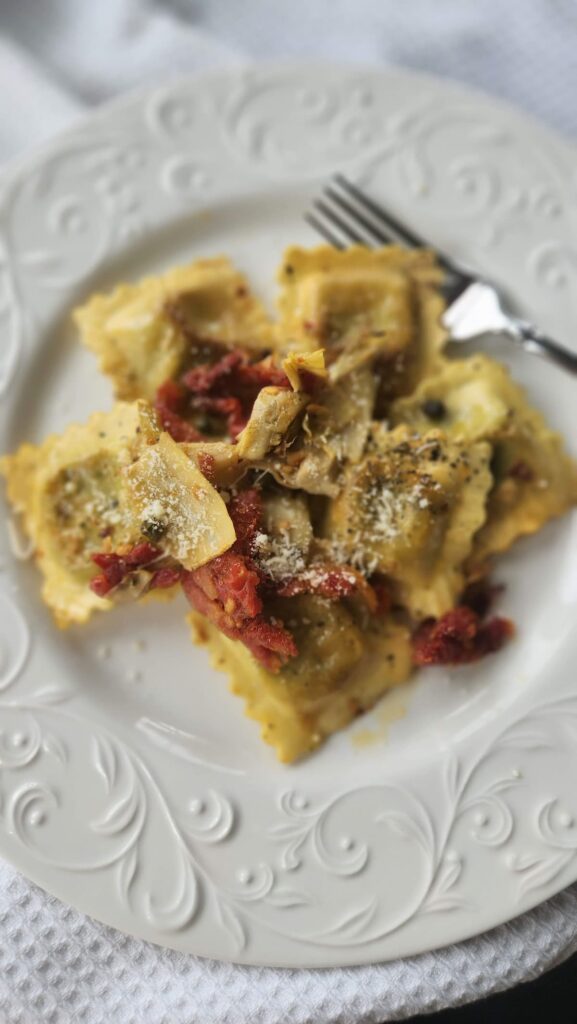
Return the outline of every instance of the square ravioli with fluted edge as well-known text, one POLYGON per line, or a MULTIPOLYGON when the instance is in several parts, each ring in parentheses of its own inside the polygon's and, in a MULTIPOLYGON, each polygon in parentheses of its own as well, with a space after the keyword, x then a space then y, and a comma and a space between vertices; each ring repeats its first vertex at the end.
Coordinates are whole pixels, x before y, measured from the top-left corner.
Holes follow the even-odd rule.
POLYGON ((282 761, 291 762, 312 751, 422 665, 466 664, 496 652, 513 636, 513 624, 490 610, 497 588, 488 580, 493 556, 577 503, 577 470, 562 443, 502 366, 485 356, 449 360, 444 351, 442 276, 432 253, 390 246, 376 251, 324 247, 287 249, 278 272, 278 320, 271 319, 243 276, 225 256, 204 260, 90 298, 74 315, 83 342, 95 353, 119 400, 113 408, 36 445, 26 444, 0 461, 13 510, 20 515, 44 580, 42 596, 60 626, 81 625, 94 613, 182 590, 192 608, 188 618, 195 641, 209 647, 214 664, 230 676, 232 689, 282 761))

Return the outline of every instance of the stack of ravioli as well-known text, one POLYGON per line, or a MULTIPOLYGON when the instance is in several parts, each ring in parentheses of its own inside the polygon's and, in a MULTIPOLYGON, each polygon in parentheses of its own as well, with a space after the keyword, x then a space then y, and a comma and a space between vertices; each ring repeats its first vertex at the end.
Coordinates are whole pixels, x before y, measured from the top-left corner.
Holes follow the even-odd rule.
MULTIPOLYGON (((184 590, 194 611, 188 615, 196 641, 206 643, 281 760, 291 761, 309 752, 409 676, 415 664, 415 636, 425 625, 448 622, 471 583, 486 578, 495 555, 571 507, 577 499, 577 470, 562 445, 503 366, 482 355, 450 360, 444 353, 442 275, 431 252, 388 247, 378 251, 289 248, 279 270, 278 318, 273 322, 240 273, 224 257, 206 260, 93 297, 74 314, 83 343, 95 353, 119 400, 114 408, 37 445, 26 444, 1 461, 10 501, 21 517, 44 579, 42 595, 60 627, 85 623, 95 611, 110 611, 121 601, 139 601, 184 590)), ((472 635, 462 638, 464 662, 476 656, 472 635)))

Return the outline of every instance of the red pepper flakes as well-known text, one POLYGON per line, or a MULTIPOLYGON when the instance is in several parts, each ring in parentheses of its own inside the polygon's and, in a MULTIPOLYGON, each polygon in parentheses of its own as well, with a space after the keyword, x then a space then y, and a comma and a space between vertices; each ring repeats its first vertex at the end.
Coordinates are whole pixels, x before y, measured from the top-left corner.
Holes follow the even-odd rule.
POLYGON ((413 637, 413 662, 419 666, 432 665, 457 665, 470 663, 499 650, 514 633, 513 623, 508 619, 495 617, 484 624, 479 615, 469 607, 460 606, 453 609, 437 620, 433 619, 425 620, 418 628, 413 637))

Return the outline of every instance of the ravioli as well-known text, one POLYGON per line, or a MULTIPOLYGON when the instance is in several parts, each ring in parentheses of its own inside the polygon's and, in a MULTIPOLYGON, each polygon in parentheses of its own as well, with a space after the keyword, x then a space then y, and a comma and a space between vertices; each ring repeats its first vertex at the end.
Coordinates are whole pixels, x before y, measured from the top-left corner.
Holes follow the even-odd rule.
MULTIPOLYGON (((36 559, 44 577, 42 595, 60 627, 87 621, 93 611, 109 610, 115 601, 97 595, 89 586, 97 572, 93 557, 101 553, 128 551, 149 540, 163 539, 163 555, 173 556, 186 568, 193 568, 221 553, 234 543, 235 533, 222 498, 168 434, 159 434, 150 411, 144 403, 118 403, 110 413, 96 413, 83 425, 72 425, 62 435, 49 437, 39 446, 25 444, 13 455, 2 458, 0 468, 7 480, 8 496, 34 546, 36 559)), ((131 584, 143 582, 132 575, 131 584)), ((133 596, 139 596, 138 586, 133 588, 133 596)))
POLYGON ((391 409, 391 422, 408 423, 417 430, 426 430, 434 421, 450 436, 465 443, 487 440, 493 445, 491 466, 495 481, 488 497, 486 522, 476 537, 471 558, 472 563, 480 567, 491 556, 506 550, 520 536, 537 531, 551 519, 565 513, 577 500, 577 474, 575 462, 565 453, 561 437, 548 427, 541 413, 530 405, 527 395, 512 379, 505 367, 484 355, 476 355, 464 360, 447 362, 438 373, 424 380, 411 397, 397 401, 391 409))
POLYGON ((225 636, 200 614, 192 613, 189 618, 195 641, 209 646, 214 666, 230 674, 232 693, 244 699, 246 714, 260 725, 262 739, 274 747, 280 761, 290 763, 315 750, 328 736, 342 728, 364 711, 369 710, 386 691, 406 681, 412 669, 410 632, 406 627, 391 620, 361 628, 347 609, 332 602, 316 597, 299 597, 276 603, 276 614, 285 616, 296 636, 300 655, 275 675, 257 664, 242 644, 225 636))
POLYGON ((373 252, 355 245, 344 252, 324 247, 287 249, 279 273, 278 321, 273 325, 240 272, 225 258, 204 260, 92 298, 74 314, 82 336, 123 401, 37 446, 26 445, 0 462, 12 506, 21 516, 44 578, 42 596, 60 626, 85 622, 93 612, 181 588, 192 610, 189 619, 195 640, 208 646, 215 664, 231 676, 231 686, 281 761, 291 762, 307 754, 406 679, 417 665, 469 663, 499 650, 513 635, 513 623, 483 610, 495 588, 485 586, 489 559, 577 503, 577 468, 560 441, 503 367, 483 355, 452 361, 444 353, 442 274, 432 253, 390 246, 373 252))
POLYGON ((421 435, 412 434, 404 425, 391 431, 377 430, 367 454, 347 470, 340 495, 329 505, 323 533, 334 545, 339 557, 360 568, 369 576, 379 573, 394 581, 397 601, 407 608, 415 619, 442 615, 452 607, 464 586, 463 564, 471 552, 474 535, 484 523, 486 499, 492 482, 489 466, 492 448, 484 441, 466 445, 450 439, 439 431, 429 431, 421 435))
POLYGON ((212 357, 212 346, 241 346, 258 351, 272 348, 273 337, 272 326, 262 305, 251 293, 246 280, 225 257, 218 257, 175 268, 160 276, 146 278, 134 285, 122 284, 107 294, 94 295, 73 313, 83 343, 98 356, 101 371, 111 379, 117 398, 131 400, 141 398, 153 401, 159 387, 168 380, 174 378, 192 361, 212 357))
POLYGON ((408 251, 394 246, 372 251, 356 245, 342 252, 325 245, 309 251, 294 247, 285 252, 279 276, 281 290, 278 302, 280 317, 278 328, 280 349, 309 352, 322 346, 326 349, 331 381, 338 381, 357 368, 378 360, 382 365, 383 393, 387 398, 410 389, 413 382, 436 358, 445 341, 445 332, 438 326, 438 286, 441 276, 432 254, 426 251, 408 251))
POLYGON ((101 549, 107 537, 116 547, 135 543, 140 531, 120 511, 120 468, 129 461, 140 418, 139 406, 119 403, 111 413, 95 413, 85 425, 71 426, 60 436, 51 436, 38 446, 25 444, 13 455, 2 458, 0 468, 7 481, 9 498, 15 510, 22 515, 24 529, 34 545, 36 559, 44 577, 42 595, 60 627, 86 621, 94 610, 107 610, 112 604, 90 591, 89 583, 96 570, 90 557, 101 549))

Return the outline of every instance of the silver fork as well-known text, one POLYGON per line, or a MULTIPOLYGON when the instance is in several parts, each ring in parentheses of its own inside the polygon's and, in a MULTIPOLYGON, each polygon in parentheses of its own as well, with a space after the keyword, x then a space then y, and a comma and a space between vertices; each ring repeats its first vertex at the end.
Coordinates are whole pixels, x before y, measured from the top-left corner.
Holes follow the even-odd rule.
POLYGON ((453 342, 467 342, 488 334, 503 334, 530 352, 543 357, 573 374, 577 374, 577 354, 548 337, 531 324, 513 315, 507 308, 504 296, 494 284, 473 274, 411 230, 387 210, 370 198, 341 174, 336 174, 331 182, 323 191, 323 196, 313 202, 314 212, 305 213, 305 220, 327 241, 336 248, 345 249, 351 242, 369 247, 397 243, 410 248, 421 247, 435 249, 439 263, 445 274, 444 291, 448 303, 442 320, 453 342))

